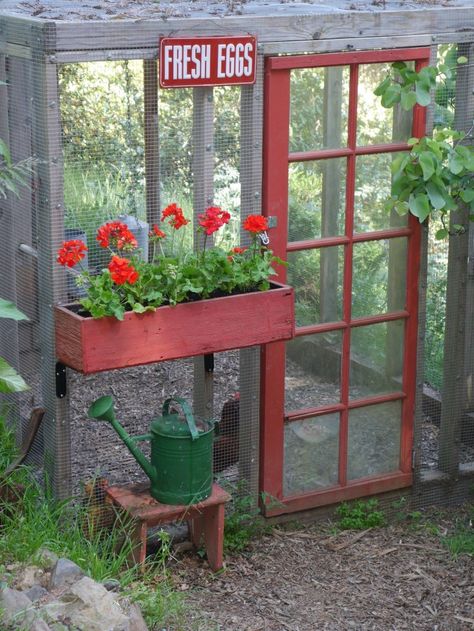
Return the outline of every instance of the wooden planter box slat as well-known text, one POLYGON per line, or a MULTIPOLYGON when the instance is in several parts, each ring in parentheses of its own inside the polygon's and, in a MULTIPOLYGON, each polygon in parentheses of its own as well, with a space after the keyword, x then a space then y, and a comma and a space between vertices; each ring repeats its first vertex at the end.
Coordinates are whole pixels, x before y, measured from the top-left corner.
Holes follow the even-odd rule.
POLYGON ((99 319, 80 316, 66 306, 55 306, 56 338, 56 353, 58 361, 84 374, 200 355, 291 339, 295 329, 293 288, 273 282, 271 290, 221 297, 169 306, 159 307, 156 311, 143 314, 127 312, 122 322, 110 316, 99 319))

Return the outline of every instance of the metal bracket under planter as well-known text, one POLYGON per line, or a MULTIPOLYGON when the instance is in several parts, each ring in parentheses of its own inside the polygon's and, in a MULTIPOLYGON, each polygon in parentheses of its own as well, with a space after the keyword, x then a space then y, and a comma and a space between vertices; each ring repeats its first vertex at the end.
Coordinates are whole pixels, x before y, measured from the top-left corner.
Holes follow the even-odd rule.
POLYGON ((218 352, 292 339, 295 333, 294 304, 294 289, 288 286, 272 282, 270 290, 245 293, 160 307, 156 311, 143 314, 127 312, 122 322, 112 317, 96 319, 79 315, 73 305, 55 306, 56 334, 56 348, 58 361, 85 374, 107 370, 218 352))

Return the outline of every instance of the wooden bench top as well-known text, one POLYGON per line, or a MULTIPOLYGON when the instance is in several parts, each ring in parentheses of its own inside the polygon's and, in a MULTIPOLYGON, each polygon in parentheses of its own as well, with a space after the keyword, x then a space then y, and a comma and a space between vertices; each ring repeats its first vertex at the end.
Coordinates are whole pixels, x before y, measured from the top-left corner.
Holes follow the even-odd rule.
POLYGON ((114 503, 122 508, 133 517, 145 522, 154 521, 162 521, 188 517, 191 518, 197 513, 201 513, 204 509, 227 502, 231 499, 231 496, 216 483, 213 484, 211 495, 206 499, 195 504, 189 505, 173 505, 163 504, 159 502, 149 494, 149 483, 141 483, 124 486, 112 486, 107 489, 107 493, 114 503))

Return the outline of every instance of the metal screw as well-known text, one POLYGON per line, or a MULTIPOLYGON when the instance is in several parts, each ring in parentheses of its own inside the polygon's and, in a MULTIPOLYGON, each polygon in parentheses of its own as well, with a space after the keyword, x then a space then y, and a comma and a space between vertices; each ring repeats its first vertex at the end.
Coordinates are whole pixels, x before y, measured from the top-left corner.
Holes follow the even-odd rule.
POLYGON ((48 107, 52 109, 53 108, 56 106, 56 101, 51 101, 50 103, 49 101, 48 107))
POLYGON ((209 152, 212 150, 212 145, 210 144, 209 143, 206 147, 206 151, 209 152))
POLYGON ((257 199, 261 198, 260 197, 260 194, 257 190, 254 194, 254 198, 257 199))
POLYGON ((207 95, 207 101, 210 103, 214 102, 213 101, 213 94, 211 93, 207 95))
POLYGON ((258 43, 257 45, 257 49, 258 51, 262 51, 264 48, 264 47, 263 43, 258 43))
POLYGON ((49 62, 51 63, 55 63, 56 59, 56 55, 50 55, 49 58, 49 62))

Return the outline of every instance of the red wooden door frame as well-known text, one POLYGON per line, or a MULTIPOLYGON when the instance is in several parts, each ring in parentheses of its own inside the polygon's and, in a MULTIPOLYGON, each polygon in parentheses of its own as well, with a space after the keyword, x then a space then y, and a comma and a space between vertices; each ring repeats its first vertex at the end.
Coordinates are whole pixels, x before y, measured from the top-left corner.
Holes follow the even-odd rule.
MULTIPOLYGON (((343 335, 341 382, 342 399, 339 404, 293 412, 285 417, 285 343, 273 343, 262 347, 261 384, 260 490, 265 498, 264 507, 266 515, 282 514, 408 486, 412 484, 412 460, 413 422, 416 387, 416 362, 418 307, 418 284, 421 230, 417 219, 410 215, 407 227, 390 229, 369 233, 353 233, 355 166, 356 156, 407 150, 409 145, 402 143, 358 147, 356 143, 358 73, 360 64, 414 60, 417 71, 429 63, 429 48, 415 48, 398 50, 275 57, 266 58, 265 73, 263 180, 263 207, 265 215, 277 217, 277 229, 273 230, 271 246, 277 256, 286 259, 288 252, 314 247, 345 246, 344 267, 343 317, 341 322, 298 327, 298 335, 341 329, 343 335), (348 142, 345 148, 293 153, 289 152, 290 101, 290 75, 292 69, 350 65, 348 142), (345 235, 288 243, 288 169, 291 162, 347 157, 346 192, 346 218, 345 235), (340 412, 339 455, 339 484, 323 490, 284 497, 283 490, 284 443, 284 423, 295 416, 298 420, 330 412, 340 412), (379 315, 351 319, 352 251, 354 243, 395 237, 407 237, 406 309, 379 315), (350 332, 353 327, 403 319, 405 323, 404 368, 401 392, 349 401, 347 396, 350 360, 350 332), (400 469, 388 474, 348 481, 346 475, 348 428, 348 414, 350 409, 394 400, 402 402, 400 469)), ((419 137, 425 133, 425 108, 416 106, 413 113, 412 136, 419 137)), ((277 278, 281 282, 287 281, 284 267, 277 278)))

